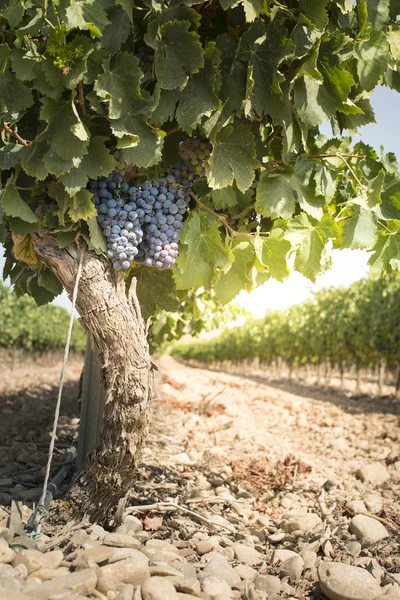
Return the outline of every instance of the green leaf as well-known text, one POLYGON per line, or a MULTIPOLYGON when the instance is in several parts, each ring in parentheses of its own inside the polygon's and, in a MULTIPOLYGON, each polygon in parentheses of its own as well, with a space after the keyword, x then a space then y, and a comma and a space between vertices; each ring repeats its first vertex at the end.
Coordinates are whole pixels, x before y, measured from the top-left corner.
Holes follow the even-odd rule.
POLYGON ((75 29, 87 30, 92 31, 96 28, 101 32, 109 23, 105 10, 102 8, 101 3, 96 0, 68 0, 64 16, 62 21, 68 30, 75 29))
POLYGON ((38 277, 38 285, 46 289, 56 296, 62 293, 63 289, 62 285, 52 272, 48 268, 44 268, 39 271, 38 277))
POLYGON ((39 222, 29 223, 17 217, 10 217, 10 215, 7 219, 12 233, 14 235, 25 235, 40 231, 40 226, 39 222))
POLYGON ((129 19, 132 24, 133 22, 133 9, 135 5, 135 4, 134 0, 116 0, 116 3, 122 7, 128 16, 129 19))
POLYGON ((308 216, 303 212, 289 221, 285 236, 293 245, 297 247, 294 266, 301 273, 314 282, 316 278, 323 270, 323 253, 327 240, 336 236, 338 231, 338 227, 330 216, 324 215, 320 222, 308 216))
POLYGON ((375 215, 371 211, 360 206, 354 206, 352 209, 352 218, 344 223, 342 237, 342 242, 341 246, 344 248, 358 249, 369 248, 373 245, 377 228, 377 223, 375 215))
POLYGON ((92 200, 92 193, 85 189, 80 191, 73 197, 72 202, 72 207, 69 208, 69 216, 71 217, 72 221, 76 222, 82 219, 86 221, 92 217, 96 217, 97 213, 96 209, 92 200))
POLYGON ((255 21, 241 37, 238 50, 238 60, 248 62, 248 76, 247 91, 248 105, 245 113, 250 114, 251 110, 258 114, 270 114, 276 122, 280 122, 284 108, 283 92, 280 85, 285 79, 278 69, 283 60, 293 52, 293 42, 288 38, 286 29, 274 22, 267 26, 261 21, 255 21))
POLYGON ((324 204, 324 199, 320 196, 315 195, 312 184, 310 184, 310 178, 311 170, 307 173, 300 163, 296 169, 289 168, 284 172, 277 174, 271 174, 267 171, 262 171, 257 187, 256 201, 255 208, 263 217, 280 218, 289 219, 294 212, 297 202, 303 210, 315 218, 321 218, 322 214, 321 206, 324 204))
POLYGON ((389 42, 385 33, 381 31, 372 30, 371 35, 369 40, 361 41, 357 48, 358 61, 357 64, 357 71, 361 86, 367 91, 371 91, 376 85, 385 71, 390 60, 389 42))
POLYGON ((11 5, 6 8, 3 12, 4 17, 7 19, 11 29, 15 29, 21 21, 25 11, 23 4, 18 2, 17 4, 11 5))
POLYGON ((173 120, 175 116, 176 107, 180 97, 180 92, 177 90, 165 90, 161 89, 160 84, 156 83, 153 97, 156 107, 151 116, 151 122, 154 124, 162 124, 173 120))
POLYGON ((25 148, 25 151, 22 155, 21 165, 26 173, 40 181, 45 179, 48 173, 44 160, 44 154, 48 148, 46 144, 42 142, 37 141, 28 148, 25 148))
POLYGON ((154 268, 142 267, 135 276, 137 283, 137 294, 141 309, 143 319, 146 320, 153 315, 157 307, 164 310, 171 311, 176 311, 179 306, 179 301, 174 292, 174 282, 172 274, 169 270, 160 271, 154 268))
POLYGON ((79 190, 87 185, 89 178, 96 179, 101 176, 107 176, 115 169, 115 160, 109 153, 104 144, 107 138, 96 136, 92 136, 88 146, 87 152, 83 157, 78 167, 72 169, 60 178, 61 181, 70 195, 76 194, 79 190))
POLYGON ((25 51, 17 49, 14 49, 11 56, 12 68, 18 79, 22 81, 30 81, 34 80, 37 76, 38 71, 40 64, 40 59, 34 52, 30 51, 25 51))
POLYGON ((385 27, 389 18, 389 0, 366 0, 368 11, 368 20, 372 25, 373 29, 381 30, 386 28, 385 27))
POLYGON ((224 305, 234 299, 237 295, 246 285, 251 283, 249 272, 250 267, 254 260, 254 250, 252 244, 247 241, 236 241, 233 245, 230 254, 230 259, 228 268, 224 268, 220 274, 215 285, 215 290, 218 301, 219 299, 224 305))
POLYGON ((129 17, 125 10, 121 7, 117 7, 108 13, 108 19, 110 20, 110 24, 105 27, 102 37, 102 46, 112 54, 120 51, 122 45, 128 38, 132 31, 132 25, 129 17))
POLYGON ((49 172, 57 177, 59 177, 69 171, 75 166, 79 165, 81 161, 80 157, 74 160, 75 161, 69 160, 63 160, 50 148, 43 156, 44 163, 46 168, 49 172))
POLYGON ((331 201, 336 191, 336 183, 337 173, 331 169, 329 167, 326 161, 321 161, 316 163, 313 176, 315 183, 315 191, 317 195, 324 197, 327 203, 331 201))
POLYGON ((56 235, 58 245, 60 248, 64 248, 69 246, 73 244, 75 240, 76 235, 76 231, 66 231, 64 232, 58 232, 56 235))
POLYGON ((214 190, 212 191, 211 195, 214 206, 217 210, 221 210, 232 207, 236 205, 238 201, 235 190, 231 187, 226 187, 226 188, 214 190))
POLYGON ((100 75, 95 84, 94 88, 97 94, 103 101, 108 103, 109 109, 109 117, 114 120, 122 118, 126 118, 126 114, 132 115, 147 114, 152 104, 152 100, 149 94, 141 91, 140 84, 143 74, 139 66, 139 59, 131 54, 124 52, 117 55, 111 62, 109 58, 103 65, 104 74, 100 75))
POLYGON ((3 121, 16 120, 15 117, 33 105, 34 100, 30 89, 17 80, 15 76, 8 72, 0 73, 0 113, 3 121))
POLYGON ((24 146, 19 144, 9 143, 4 146, 0 148, 0 170, 7 170, 12 168, 16 166, 20 162, 25 150, 24 146))
POLYGON ((300 0, 300 10, 306 19, 305 20, 307 24, 321 31, 324 30, 327 25, 329 20, 328 15, 326 11, 326 7, 328 0, 300 0))
POLYGON ((233 125, 230 125, 221 130, 213 142, 213 149, 211 154, 207 171, 208 182, 211 188, 220 189, 232 185, 235 179, 238 189, 244 192, 251 186, 254 180, 254 172, 260 165, 255 156, 255 143, 253 134, 250 128, 246 125, 235 121, 233 125))
POLYGON ((37 139, 47 139, 51 147, 62 160, 70 160, 76 157, 81 156, 88 142, 89 138, 88 134, 76 111, 75 105, 71 101, 67 100, 55 101, 49 98, 42 98, 42 108, 40 114, 40 119, 48 123, 44 131, 37 139))
POLYGON ((194 212, 186 222, 180 237, 180 251, 174 271, 174 276, 177 288, 181 290, 200 287, 209 285, 214 275, 214 271, 217 266, 221 267, 225 265, 227 261, 227 252, 222 243, 218 223, 215 221, 209 221, 208 217, 194 212))
POLYGON ((391 53, 396 62, 400 62, 400 30, 390 27, 387 33, 387 37, 389 42, 390 48, 391 53))
POLYGON ((97 254, 105 254, 107 250, 107 245, 105 237, 98 223, 96 217, 92 217, 87 220, 89 231, 90 241, 97 254))
POLYGON ((196 72, 204 65, 203 52, 199 36, 196 32, 188 31, 191 25, 190 21, 172 21, 161 26, 159 30, 159 34, 154 42, 146 37, 147 43, 155 49, 155 57, 154 61, 155 75, 162 88, 167 89, 183 88, 188 80, 188 76, 196 72))
POLYGON ((200 71, 190 77, 184 91, 179 95, 180 100, 178 108, 176 112, 176 118, 181 128, 189 134, 201 120, 205 116, 210 116, 211 112, 220 109, 220 102, 218 98, 218 92, 220 85, 220 79, 219 66, 221 62, 221 58, 220 51, 216 47, 215 42, 209 42, 205 51, 205 60, 204 67, 199 70, 200 71))
POLYGON ((36 275, 28 279, 27 290, 34 299, 37 305, 41 306, 51 302, 59 294, 50 291, 38 283, 38 278, 36 275))
POLYGON ((291 247, 290 242, 284 238, 284 231, 278 228, 271 230, 269 237, 265 239, 257 237, 254 241, 254 245, 257 258, 262 264, 264 266, 268 267, 268 272, 270 276, 279 281, 283 281, 290 273, 287 263, 287 255, 291 247))
POLYGON ((385 271, 391 272, 392 270, 396 271, 400 271, 400 222, 394 222, 391 233, 381 232, 373 249, 373 253, 369 259, 368 263, 373 273, 380 274, 385 271))
POLYGON ((1 197, 1 204, 4 210, 4 213, 9 217, 17 217, 29 223, 37 223, 38 219, 34 213, 21 197, 15 184, 8 184, 6 187, 1 197))
MULTIPOLYGON (((164 141, 157 133, 155 129, 151 127, 140 119, 132 116, 127 122, 123 117, 117 121, 113 122, 112 127, 114 134, 121 139, 124 136, 134 138, 137 136, 139 140, 134 147, 128 147, 120 151, 123 158, 128 164, 132 163, 140 167, 148 168, 159 163, 161 159, 161 155, 164 141)), ((128 145, 133 146, 133 144, 128 145)))
POLYGON ((65 215, 68 209, 72 208, 73 204, 73 200, 65 189, 63 183, 52 181, 48 186, 48 192, 49 196, 55 200, 57 204, 58 208, 54 213, 57 217, 59 222, 61 226, 65 226, 65 215))
POLYGON ((243 0, 243 6, 245 13, 246 18, 246 22, 252 22, 258 17, 262 10, 264 6, 264 0, 243 0))

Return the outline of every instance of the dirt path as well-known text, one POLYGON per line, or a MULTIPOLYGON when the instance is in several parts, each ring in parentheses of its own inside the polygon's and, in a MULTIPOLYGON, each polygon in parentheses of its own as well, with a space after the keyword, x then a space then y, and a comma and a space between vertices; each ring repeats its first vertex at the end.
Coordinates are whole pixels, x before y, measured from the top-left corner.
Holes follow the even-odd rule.
MULTIPOLYGON (((380 399, 368 396, 357 399, 333 390, 284 382, 268 382, 262 374, 236 375, 189 367, 167 356, 158 361, 159 368, 152 427, 122 525, 109 522, 93 528, 84 525, 80 531, 67 532, 55 547, 60 549, 58 566, 42 575, 23 570, 14 552, 20 550, 21 540, 6 528, 11 497, 24 501, 23 518, 28 519, 33 500, 39 497, 58 384, 60 360, 47 358, 37 361, 4 362, 0 380, 0 536, 7 544, 8 560, 0 540, 0 597, 12 598, 9 588, 24 594, 17 599, 70 598, 73 590, 82 593, 78 597, 116 600, 119 591, 122 599, 146 600, 154 597, 140 591, 143 581, 160 588, 154 598, 225 600, 233 598, 244 600, 319 600, 323 598, 353 599, 352 595, 331 595, 331 564, 342 570, 347 564, 357 571, 334 573, 348 591, 361 581, 361 596, 354 596, 354 600, 377 599, 380 594, 387 594, 387 600, 400 600, 400 438, 398 406, 390 397, 380 399), (129 575, 121 566, 127 554, 141 572, 129 575), (162 587, 172 583, 177 593, 162 587), (377 594, 366 595, 372 584, 377 594), (95 560, 93 546, 102 557, 95 560), (141 507, 156 504, 150 511, 141 507)), ((55 471, 68 445, 76 443, 79 422, 78 383, 83 359, 73 358, 69 365, 55 456, 55 471)), ((36 547, 45 553, 52 545, 58 529, 46 525, 36 547)))

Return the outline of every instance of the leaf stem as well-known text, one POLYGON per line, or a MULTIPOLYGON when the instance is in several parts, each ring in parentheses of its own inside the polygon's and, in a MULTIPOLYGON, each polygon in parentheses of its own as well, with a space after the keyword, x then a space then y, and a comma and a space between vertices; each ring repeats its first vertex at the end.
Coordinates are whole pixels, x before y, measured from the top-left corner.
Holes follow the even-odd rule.
POLYGON ((350 158, 346 155, 339 153, 338 152, 337 156, 342 159, 342 160, 345 164, 353 176, 355 180, 360 187, 361 189, 365 190, 368 188, 362 184, 354 170, 346 159, 346 158, 350 158))
POLYGON ((180 127, 178 126, 176 126, 170 129, 171 130, 166 131, 166 136, 168 136, 174 133, 176 133, 180 131, 180 127))
MULTIPOLYGON (((332 158, 338 158, 342 159, 346 163, 350 170, 352 170, 350 166, 345 159, 348 158, 355 158, 360 159, 365 158, 365 155, 353 154, 330 153, 332 154, 310 155, 306 157, 309 160, 316 160, 332 158)), ((282 159, 271 160, 264 163, 262 163, 266 166, 272 164, 286 164, 282 159)), ((300 156, 289 159, 289 162, 295 162, 300 156)))
POLYGON ((26 147, 30 147, 31 146, 33 142, 28 140, 23 139, 10 125, 10 123, 4 122, 3 125, 5 131, 10 135, 16 138, 22 145, 26 147))
POLYGON ((78 96, 79 104, 81 108, 83 119, 86 120, 88 116, 86 108, 82 82, 79 82, 78 87, 78 96))

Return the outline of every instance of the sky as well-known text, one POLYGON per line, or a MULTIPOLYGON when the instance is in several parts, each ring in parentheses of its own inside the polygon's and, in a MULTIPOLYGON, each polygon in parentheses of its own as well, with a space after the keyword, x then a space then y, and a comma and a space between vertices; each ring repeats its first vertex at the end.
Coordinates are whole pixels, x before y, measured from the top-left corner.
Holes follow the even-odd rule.
MULTIPOLYGON (((320 276, 314 284, 295 271, 282 284, 272 279, 250 293, 242 291, 235 300, 245 308, 257 317, 263 316, 268 309, 284 309, 293 304, 301 302, 318 290, 326 286, 347 286, 368 274, 367 262, 368 256, 366 252, 358 250, 337 250, 332 252, 332 266, 331 270, 320 276)), ((400 102, 399 94, 387 88, 379 87, 372 94, 371 100, 377 122, 363 127, 359 129, 360 139, 378 150, 382 144, 386 152, 394 152, 400 159, 400 121, 398 117, 400 102)), ((70 303, 67 294, 63 294, 55 299, 53 303, 69 309, 70 303)), ((330 128, 327 124, 322 133, 330 135, 330 128)), ((0 274, 3 268, 4 260, 0 255, 0 274)))

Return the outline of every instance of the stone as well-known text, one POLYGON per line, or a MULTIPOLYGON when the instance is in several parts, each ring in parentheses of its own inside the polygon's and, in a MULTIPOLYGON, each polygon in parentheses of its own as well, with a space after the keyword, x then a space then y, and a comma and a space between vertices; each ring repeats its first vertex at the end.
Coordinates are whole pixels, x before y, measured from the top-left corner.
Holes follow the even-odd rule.
POLYGON ((101 563, 113 557, 115 549, 111 547, 101 546, 96 547, 90 548, 78 551, 77 556, 72 564, 77 570, 87 568, 93 568, 97 564, 101 563))
POLYGON ((20 590, 21 586, 21 581, 15 576, 15 571, 10 564, 2 564, 0 567, 0 588, 4 588, 16 590, 20 590))
POLYGON ((24 564, 28 570, 29 574, 40 569, 43 565, 42 559, 44 555, 37 550, 22 550, 16 554, 12 562, 13 566, 16 566, 20 564, 24 564))
POLYGON ((361 500, 353 500, 346 503, 346 508, 351 512, 355 514, 361 513, 363 512, 367 512, 367 509, 365 503, 361 500))
POLYGON ((390 475, 386 468, 384 464, 380 462, 376 462, 367 464, 358 469, 356 473, 356 477, 362 481, 370 484, 373 486, 379 486, 383 485, 386 481, 390 479, 390 475))
POLYGON ((57 569, 60 565, 64 558, 63 556, 63 552, 59 550, 56 550, 42 554, 41 567, 43 569, 57 569))
POLYGON ((196 596, 199 596, 201 591, 200 584, 197 578, 196 570, 194 566, 195 565, 187 564, 183 566, 180 576, 175 576, 169 578, 175 587, 178 592, 185 593, 196 596))
POLYGON ((315 529, 316 526, 322 522, 320 517, 315 513, 303 513, 299 511, 294 510, 288 512, 283 515, 282 520, 280 526, 285 532, 290 533, 296 531, 300 531, 304 533, 307 533, 315 529))
POLYGON ((129 558, 133 559, 137 562, 141 562, 145 564, 149 563, 148 557, 140 551, 132 548, 113 548, 113 552, 112 556, 108 560, 109 564, 122 560, 129 558))
POLYGON ((136 539, 130 535, 126 534, 110 533, 105 536, 103 540, 103 544, 107 546, 118 547, 133 548, 138 549, 141 547, 141 543, 136 539))
POLYGON ((309 550, 305 550, 300 553, 300 555, 304 562, 304 568, 307 569, 311 569, 316 564, 317 558, 317 554, 315 551, 309 550))
POLYGON ((239 586, 241 580, 239 576, 235 571, 229 564, 226 558, 216 552, 212 552, 209 556, 210 557, 208 563, 204 569, 204 574, 208 576, 212 576, 217 578, 222 579, 228 583, 232 587, 239 586))
POLYGON ((156 577, 158 576, 147 579, 143 584, 141 590, 143 600, 178 600, 177 593, 174 586, 171 581, 163 577, 156 577))
POLYGON ((134 592, 134 586, 131 584, 126 584, 122 589, 118 595, 116 600, 133 600, 134 592))
POLYGON ((279 577, 272 575, 267 575, 269 574, 263 575, 260 574, 255 577, 254 581, 254 585, 257 590, 264 591, 270 594, 279 593, 281 590, 281 583, 279 577))
POLYGON ((143 525, 141 521, 136 517, 133 515, 127 515, 124 520, 123 523, 126 528, 127 532, 139 532, 143 531, 143 525))
POLYGON ((400 592, 398 593, 392 593, 381 595, 380 595, 374 600, 400 600, 400 592))
POLYGON ((1 598, 4 598, 4 600, 35 600, 30 596, 26 595, 18 591, 8 588, 1 588, 0 590, 1 598))
POLYGON ((347 541, 345 545, 346 551, 347 553, 355 558, 361 553, 362 547, 360 543, 355 541, 347 541))
POLYGON ((0 545, 0 564, 7 564, 12 562, 16 554, 11 548, 10 549, 6 541, 4 539, 5 545, 0 545))
POLYGON ((363 545, 371 545, 389 536, 389 533, 382 523, 373 518, 362 515, 357 515, 351 519, 349 528, 351 533, 354 533, 363 545))
MULTIPOLYGON (((35 600, 48 600, 54 596, 65 594, 80 594, 88 596, 96 589, 97 577, 95 571, 91 569, 86 569, 58 577, 44 582, 39 585, 32 585, 29 589, 31 594, 31 598, 35 600)), ((30 581, 34 582, 38 578, 34 578, 30 581)))
POLYGON ((40 569, 38 571, 34 571, 29 577, 30 580, 34 577, 40 579, 41 581, 45 581, 53 579, 59 576, 66 575, 69 573, 69 569, 65 567, 58 568, 40 569))
POLYGON ((172 576, 182 577, 182 572, 176 568, 166 563, 160 562, 155 563, 153 561, 150 567, 150 572, 151 576, 159 576, 166 577, 164 576, 174 577, 172 576))
POLYGON ((98 568, 98 577, 97 588, 99 592, 106 593, 110 589, 115 591, 119 584, 125 584, 140 585, 150 578, 150 573, 148 565, 143 562, 130 558, 113 563, 98 568))
POLYGON ((251 566, 258 564, 262 561, 261 555, 258 551, 251 547, 243 544, 235 544, 233 547, 236 559, 242 563, 251 566))
POLYGON ((296 579, 300 578, 304 567, 304 562, 301 556, 296 553, 292 551, 283 549, 284 550, 275 550, 272 557, 272 564, 282 563, 278 566, 280 574, 284 577, 288 577, 292 579, 296 579))
POLYGON ((224 580, 214 576, 209 576, 203 579, 202 586, 202 591, 207 594, 213 599, 218 596, 226 596, 229 598, 233 598, 233 592, 231 588, 228 583, 224 580))
POLYGON ((199 555, 203 555, 213 551, 217 545, 210 540, 203 540, 198 542, 197 542, 195 546, 196 551, 199 555))
POLYGON ((243 564, 244 565, 237 565, 234 569, 241 579, 245 580, 249 579, 253 579, 257 572, 255 569, 247 565, 243 564))
POLYGON ((382 511, 383 507, 383 500, 381 496, 376 493, 372 493, 365 496, 364 501, 369 512, 374 513, 378 513, 382 511))
POLYGON ((318 576, 321 589, 324 594, 331 600, 375 600, 380 593, 380 587, 378 583, 371 574, 364 569, 350 565, 339 563, 335 563, 321 562, 318 569, 318 576))

